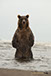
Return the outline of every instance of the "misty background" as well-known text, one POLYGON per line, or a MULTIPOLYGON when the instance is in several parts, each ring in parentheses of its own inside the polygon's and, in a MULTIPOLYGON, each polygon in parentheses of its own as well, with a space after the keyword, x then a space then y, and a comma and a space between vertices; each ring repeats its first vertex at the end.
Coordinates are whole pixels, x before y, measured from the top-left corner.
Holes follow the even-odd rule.
POLYGON ((13 35, 15 31, 16 30, 18 25, 17 24, 18 19, 17 16, 18 14, 22 15, 26 15, 29 14, 29 24, 31 25, 29 25, 35 37, 35 41, 38 42, 36 41, 41 42, 51 42, 51 0, 0 0, 0 39, 3 40, 12 40, 13 35))

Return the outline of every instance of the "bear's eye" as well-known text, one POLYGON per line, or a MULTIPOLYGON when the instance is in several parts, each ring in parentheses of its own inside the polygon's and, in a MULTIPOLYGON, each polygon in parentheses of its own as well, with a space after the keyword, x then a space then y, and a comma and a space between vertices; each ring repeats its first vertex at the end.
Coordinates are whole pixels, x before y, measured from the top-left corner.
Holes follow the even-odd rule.
POLYGON ((27 21, 26 17, 25 20, 27 21))
POLYGON ((21 18, 20 20, 22 21, 24 19, 21 18))

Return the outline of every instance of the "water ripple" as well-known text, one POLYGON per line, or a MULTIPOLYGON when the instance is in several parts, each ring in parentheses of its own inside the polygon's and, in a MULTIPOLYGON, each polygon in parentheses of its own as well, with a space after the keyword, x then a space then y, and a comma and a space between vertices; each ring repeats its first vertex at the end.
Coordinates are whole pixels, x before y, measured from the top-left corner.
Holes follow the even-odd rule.
POLYGON ((32 47, 32 49, 34 60, 27 62, 20 62, 16 61, 14 57, 15 53, 16 50, 12 47, 11 42, 0 42, 0 68, 12 68, 25 70, 29 70, 34 71, 32 70, 37 71, 46 71, 51 70, 51 44, 47 44, 43 43, 44 44, 40 43, 42 44, 39 43, 36 43, 35 46, 32 47))

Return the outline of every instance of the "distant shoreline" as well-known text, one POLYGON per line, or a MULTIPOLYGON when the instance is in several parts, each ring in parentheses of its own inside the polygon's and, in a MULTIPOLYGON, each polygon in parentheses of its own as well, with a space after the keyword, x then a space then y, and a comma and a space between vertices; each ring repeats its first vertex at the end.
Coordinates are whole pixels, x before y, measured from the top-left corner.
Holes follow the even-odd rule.
MULTIPOLYGON (((34 42, 36 43, 32 46, 34 47, 36 45, 48 46, 50 46, 51 48, 51 42, 34 42)), ((7 43, 5 44, 9 43, 7 44, 12 44, 12 41, 10 40, 0 40, 0 43, 7 43)))
MULTIPOLYGON (((35 44, 51 44, 51 42, 47 42, 39 41, 35 41, 35 44)), ((4 40, 0 39, 0 42, 7 42, 11 43, 13 41, 11 40, 4 40)))

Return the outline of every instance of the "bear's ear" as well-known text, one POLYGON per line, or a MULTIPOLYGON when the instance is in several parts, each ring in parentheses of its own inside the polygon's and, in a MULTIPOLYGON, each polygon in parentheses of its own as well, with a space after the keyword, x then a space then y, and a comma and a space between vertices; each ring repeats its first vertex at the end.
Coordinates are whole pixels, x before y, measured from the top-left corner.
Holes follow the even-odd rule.
POLYGON ((17 16, 20 20, 21 16, 20 15, 17 16))
POLYGON ((27 18, 29 18, 29 15, 26 15, 27 18))

